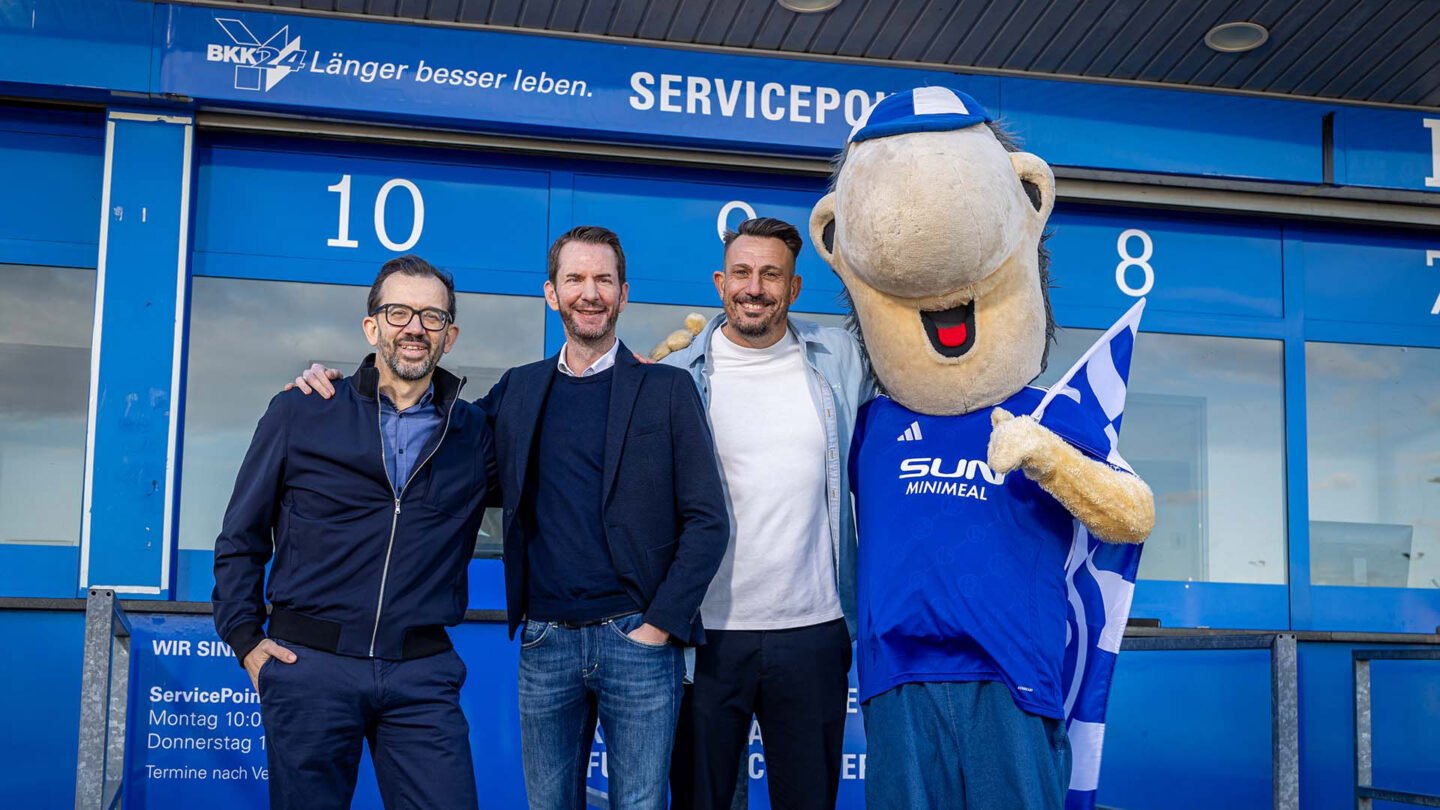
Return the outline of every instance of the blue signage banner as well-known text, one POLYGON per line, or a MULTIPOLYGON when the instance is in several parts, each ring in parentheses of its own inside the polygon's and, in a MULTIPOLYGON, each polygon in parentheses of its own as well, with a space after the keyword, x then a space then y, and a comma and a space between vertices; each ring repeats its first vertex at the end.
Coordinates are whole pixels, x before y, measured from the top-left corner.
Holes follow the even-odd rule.
POLYGON ((959 87, 992 105, 998 102, 996 78, 777 58, 759 58, 541 36, 330 19, 184 6, 165 6, 165 32, 158 73, 160 93, 274 109, 339 109, 389 119, 475 122, 492 131, 748 149, 752 151, 834 153, 869 107, 884 95, 922 84, 942 82, 959 87))
POLYGON ((1174 174, 1211 175, 1310 183, 1323 181, 1322 119, 1327 109, 1323 105, 1201 92, 1179 92, 1159 89, 1054 81, 1005 78, 1001 83, 1003 121, 1014 128, 1024 147, 1056 165, 1174 174))
POLYGON ((1440 114, 1389 110, 1344 109, 1335 114, 1335 180, 1343 185, 1383 187, 1435 192, 1440 190, 1440 114))
MULTIPOLYGON (((132 665, 126 745, 125 806, 136 808, 219 807, 264 807, 267 803, 269 774, 259 697, 228 647, 216 637, 210 616, 132 615, 132 665)), ((507 638, 503 624, 468 623, 451 629, 451 636, 470 673, 461 693, 461 704, 471 728, 472 757, 483 806, 500 808, 525 807, 521 759, 517 692, 518 642, 507 638)), ((838 808, 862 808, 866 762, 863 729, 852 670, 838 808)), ((769 810, 761 729, 753 724, 744 765, 751 778, 751 809, 769 810)), ((597 795, 606 794, 610 764, 602 728, 598 728, 586 769, 587 786, 597 795)), ((368 751, 362 761, 353 808, 382 808, 368 751)))

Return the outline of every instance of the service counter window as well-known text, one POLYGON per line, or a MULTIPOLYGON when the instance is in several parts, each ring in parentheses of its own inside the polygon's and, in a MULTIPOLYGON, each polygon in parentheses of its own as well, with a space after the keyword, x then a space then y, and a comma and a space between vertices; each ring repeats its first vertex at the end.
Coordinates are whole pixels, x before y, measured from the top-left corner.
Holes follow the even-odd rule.
MULTIPOLYGON (((1141 332, 1135 347, 1119 451, 1154 490, 1158 520, 1142 554, 1139 579, 1152 580, 1283 585, 1287 580, 1284 411, 1282 343, 1275 341, 1141 332)), ((1058 379, 1101 334, 1095 330, 1061 329, 1040 384, 1048 386, 1058 379)))
POLYGON ((27 266, 0 264, 0 560, 6 561, 0 576, 0 595, 74 595, 76 552, 80 541, 91 350, 96 273, 91 269, 27 266))
MULTIPOLYGON (((256 425, 271 398, 312 361, 350 373, 370 349, 360 328, 369 287, 223 278, 196 277, 192 288, 181 489, 179 599, 209 599, 211 552, 243 457, 256 425)), ((482 397, 508 368, 541 358, 543 349, 544 305, 541 298, 461 293, 457 296, 459 335, 455 348, 441 360, 441 367, 468 379, 463 394, 469 400, 482 397)), ((491 509, 482 528, 476 556, 499 556, 500 532, 498 513, 491 509)))
POLYGON ((1321 586, 1440 589, 1440 349, 1315 343, 1306 346, 1311 582, 1321 586))

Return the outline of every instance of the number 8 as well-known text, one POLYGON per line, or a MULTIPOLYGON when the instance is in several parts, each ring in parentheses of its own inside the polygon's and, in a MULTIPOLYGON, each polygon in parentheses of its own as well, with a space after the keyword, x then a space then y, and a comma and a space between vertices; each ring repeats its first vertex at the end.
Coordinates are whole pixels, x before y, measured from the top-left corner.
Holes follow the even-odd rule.
POLYGON ((1154 271, 1149 262, 1153 252, 1153 244, 1151 238, 1145 231, 1131 228, 1122 232, 1117 239, 1116 249, 1121 261, 1116 265, 1115 276, 1116 284, 1122 292, 1133 297, 1141 297, 1149 293, 1154 283, 1154 271), (1127 279, 1127 270, 1131 267, 1140 267, 1144 273, 1144 283, 1138 288, 1130 286, 1127 279), (1142 245, 1142 253, 1138 256, 1132 256, 1127 249, 1130 238, 1139 238, 1142 245))

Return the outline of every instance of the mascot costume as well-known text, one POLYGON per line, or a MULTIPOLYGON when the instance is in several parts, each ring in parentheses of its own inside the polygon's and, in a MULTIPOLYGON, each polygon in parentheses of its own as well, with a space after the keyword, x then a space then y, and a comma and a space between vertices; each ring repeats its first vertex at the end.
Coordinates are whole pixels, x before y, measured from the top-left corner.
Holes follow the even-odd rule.
MULTIPOLYGON (((859 531, 857 658, 867 737, 866 803, 869 810, 1093 808, 1109 680, 1128 614, 1140 547, 1154 525, 1153 494, 1116 452, 1131 351, 1143 303, 1129 311, 1050 392, 1029 385, 1043 372, 1053 334, 1044 231, 1055 197, 1053 175, 1044 160, 1019 150, 972 97, 945 87, 923 87, 883 98, 854 130, 836 163, 831 190, 811 211, 811 242, 843 282, 880 394, 860 409, 849 460, 859 531)), ((655 350, 657 358, 687 345, 705 320, 695 314, 655 350)))
POLYGON ((861 409, 849 460, 859 528, 859 671, 868 747, 868 808, 1058 808, 1093 803, 1105 691, 1130 604, 1125 580, 1133 582, 1138 546, 1124 546, 1117 565, 1106 565, 1107 551, 1146 539, 1154 524, 1153 494, 1114 451, 1120 410, 1139 305, 1087 355, 1090 367, 1056 385, 1057 398, 1028 385, 1043 371, 1053 330, 1043 235, 1054 201, 1054 176, 1041 158, 1018 150, 973 98, 948 88, 924 87, 884 98, 855 129, 837 163, 831 190, 811 212, 811 240, 845 285, 881 394, 861 409), (1085 726, 1086 752, 1073 782, 1066 715, 1081 709, 1063 671, 1103 681, 1097 716, 1085 726), (1098 600, 1076 598, 1073 581, 1080 570, 1110 594, 1098 600), (1108 649, 1109 659, 1085 653, 1108 649))

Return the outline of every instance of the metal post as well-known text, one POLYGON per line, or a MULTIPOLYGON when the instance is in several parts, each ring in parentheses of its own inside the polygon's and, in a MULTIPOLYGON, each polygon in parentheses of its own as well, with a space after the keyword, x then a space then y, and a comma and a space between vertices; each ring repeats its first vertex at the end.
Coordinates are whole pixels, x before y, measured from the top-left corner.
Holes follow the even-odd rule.
POLYGON ((118 806, 123 775, 130 645, 130 627, 112 589, 91 589, 87 600, 80 714, 79 743, 77 754, 75 804, 76 810, 105 810, 118 806))
POLYGON ((1359 787, 1372 785, 1372 737, 1370 660, 1356 656, 1353 662, 1354 678, 1355 729, 1354 734, 1356 781, 1357 788, 1355 798, 1356 810, 1372 810, 1373 800, 1363 794, 1359 787))
POLYGON ((1271 644, 1271 686, 1273 807, 1277 810, 1298 810, 1300 805, 1299 796, 1298 660, 1296 637, 1292 634, 1277 634, 1271 644))

